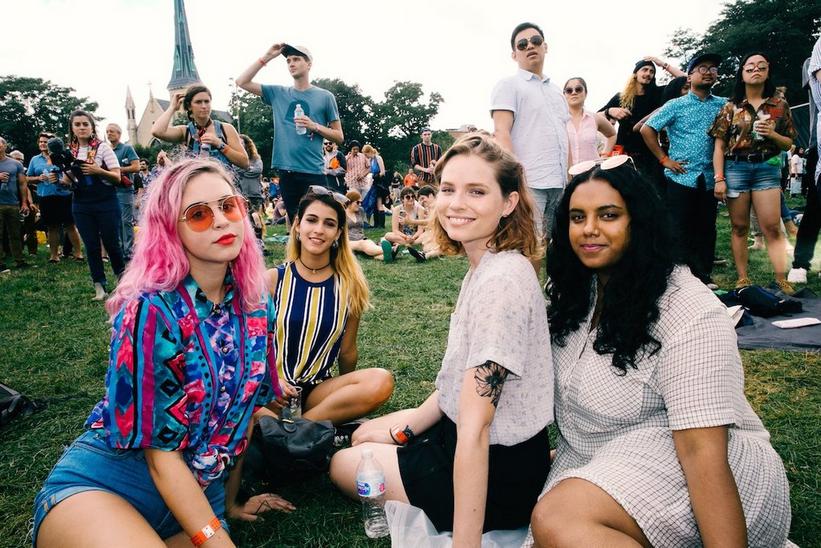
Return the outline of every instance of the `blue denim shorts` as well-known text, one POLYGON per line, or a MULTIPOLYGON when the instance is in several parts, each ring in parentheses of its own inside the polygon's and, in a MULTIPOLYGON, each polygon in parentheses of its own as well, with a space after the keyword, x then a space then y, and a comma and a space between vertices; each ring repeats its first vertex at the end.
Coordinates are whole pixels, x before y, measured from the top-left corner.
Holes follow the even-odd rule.
POLYGON ((752 162, 738 161, 727 159, 725 165, 725 173, 728 198, 738 198, 742 192, 751 192, 776 188, 780 188, 781 169, 766 162, 752 162))
MULTIPOLYGON (((34 501, 34 519, 32 542, 35 547, 39 528, 47 513, 55 506, 70 496, 83 492, 97 490, 118 495, 134 507, 163 540, 183 531, 157 490, 148 470, 143 449, 111 449, 99 433, 89 430, 79 436, 63 454, 52 470, 34 501)), ((213 511, 226 529, 224 481, 218 480, 211 483, 205 492, 213 511)))

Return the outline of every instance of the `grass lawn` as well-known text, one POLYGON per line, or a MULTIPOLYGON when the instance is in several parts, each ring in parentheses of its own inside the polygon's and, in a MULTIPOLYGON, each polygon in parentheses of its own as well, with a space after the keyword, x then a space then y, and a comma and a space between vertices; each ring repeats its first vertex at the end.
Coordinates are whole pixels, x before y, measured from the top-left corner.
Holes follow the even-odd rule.
MULTIPOLYGON (((70 262, 48 265, 46 251, 42 247, 33 269, 0 276, 0 380, 35 399, 47 402, 47 408, 34 416, 17 421, 0 432, 0 546, 26 546, 33 498, 63 449, 81 432, 83 421, 102 394, 107 361, 109 331, 102 306, 89 300, 93 294, 86 265, 70 262)), ((396 391, 383 410, 387 412, 419 404, 430 392, 445 348, 448 322, 467 264, 464 258, 449 258, 418 264, 405 255, 391 266, 367 259, 361 261, 371 287, 373 308, 363 319, 359 337, 360 367, 384 366, 396 374, 396 391)), ((819 421, 821 406, 821 355, 776 351, 742 352, 746 375, 747 396, 771 433, 773 444, 785 463, 791 487, 793 518, 790 538, 802 547, 821 546, 821 487, 816 467, 821 460, 819 421)), ((234 523, 232 536, 240 546, 389 546, 389 541, 368 541, 363 532, 359 505, 342 497, 324 477, 280 492, 299 508, 292 515, 270 514, 255 524, 234 523)), ((725 211, 719 218, 719 255, 730 260, 730 265, 716 268, 715 279, 723 288, 730 288, 735 279, 728 242, 728 222, 725 211)), ((772 278, 765 251, 751 252, 751 271, 754 282, 765 286, 772 278)), ((270 243, 272 265, 282 261, 283 245, 270 243)), ((814 274, 810 286, 821 296, 821 280, 814 274)))

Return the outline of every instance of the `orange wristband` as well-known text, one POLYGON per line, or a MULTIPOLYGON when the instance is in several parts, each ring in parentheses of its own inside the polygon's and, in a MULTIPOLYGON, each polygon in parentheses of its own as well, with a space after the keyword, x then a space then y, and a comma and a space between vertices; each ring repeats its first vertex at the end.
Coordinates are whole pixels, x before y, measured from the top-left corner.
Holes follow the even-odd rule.
POLYGON ((199 547, 215 535, 218 530, 222 528, 222 524, 218 518, 215 515, 201 530, 191 537, 191 543, 195 546, 199 547))
POLYGON ((664 155, 660 160, 659 158, 659 163, 663 165, 664 161, 670 157, 666 155, 664 155))

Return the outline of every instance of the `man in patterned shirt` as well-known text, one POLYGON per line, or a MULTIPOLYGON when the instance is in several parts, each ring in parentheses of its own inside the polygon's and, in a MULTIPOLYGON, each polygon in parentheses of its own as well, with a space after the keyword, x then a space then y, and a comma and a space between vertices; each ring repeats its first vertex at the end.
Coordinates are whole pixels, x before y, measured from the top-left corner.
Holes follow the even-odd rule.
POLYGON ((442 150, 440 146, 431 142, 432 134, 431 129, 426 127, 422 129, 421 136, 422 142, 414 146, 411 151, 411 165, 413 169, 418 175, 419 184, 423 185, 427 184, 434 185, 434 180, 433 173, 436 161, 440 159, 442 155, 442 150))
POLYGON ((642 127, 641 134, 649 149, 664 167, 667 180, 666 201, 679 245, 684 246, 683 252, 684 258, 692 273, 713 290, 718 288, 711 279, 716 239, 716 201, 713 193, 715 185, 712 159, 714 140, 707 132, 720 110, 726 102, 725 98, 712 95, 711 89, 715 83, 721 57, 715 54, 705 53, 696 56, 689 62, 687 70, 690 89, 688 95, 666 102, 642 127), (669 157, 659 146, 658 132, 665 128, 670 141, 669 157))

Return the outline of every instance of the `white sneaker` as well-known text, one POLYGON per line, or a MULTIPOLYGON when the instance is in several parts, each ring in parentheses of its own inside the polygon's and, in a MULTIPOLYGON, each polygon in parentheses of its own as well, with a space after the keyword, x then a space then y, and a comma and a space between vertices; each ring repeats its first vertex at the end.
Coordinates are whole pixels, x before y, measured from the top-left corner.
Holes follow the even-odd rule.
POLYGON ((803 268, 792 268, 788 274, 787 278, 788 282, 792 283, 807 284, 807 270, 803 268))
POLYGON ((103 287, 99 282, 94 284, 95 291, 95 295, 92 299, 92 301, 103 301, 107 295, 103 287))

